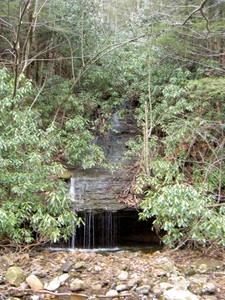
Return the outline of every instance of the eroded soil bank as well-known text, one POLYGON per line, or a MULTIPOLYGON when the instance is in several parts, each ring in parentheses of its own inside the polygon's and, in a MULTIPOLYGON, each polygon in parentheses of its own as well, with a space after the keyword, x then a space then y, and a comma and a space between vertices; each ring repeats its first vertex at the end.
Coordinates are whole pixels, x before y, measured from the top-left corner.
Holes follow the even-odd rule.
POLYGON ((179 251, 157 251, 153 253, 135 252, 123 251, 111 253, 101 253, 74 251, 72 252, 51 252, 49 249, 42 252, 16 253, 2 254, 0 258, 0 299, 12 299, 11 297, 22 299, 30 299, 35 300, 53 298, 57 300, 68 299, 68 300, 83 299, 128 299, 132 300, 139 299, 192 300, 203 299, 208 300, 225 299, 225 256, 223 253, 219 255, 211 255, 196 251, 185 250, 179 251), (22 272, 22 278, 17 282, 9 278, 9 274, 15 266, 22 272))

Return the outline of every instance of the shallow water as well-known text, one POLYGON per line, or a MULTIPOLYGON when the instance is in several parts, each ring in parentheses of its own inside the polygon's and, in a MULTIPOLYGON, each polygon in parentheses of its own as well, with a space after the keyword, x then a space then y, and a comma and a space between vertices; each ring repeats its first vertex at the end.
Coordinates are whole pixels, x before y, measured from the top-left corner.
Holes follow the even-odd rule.
POLYGON ((95 248, 91 249, 77 248, 68 248, 54 247, 46 248, 53 252, 65 251, 68 252, 90 252, 103 253, 112 252, 127 251, 134 252, 141 251, 147 253, 152 253, 158 250, 162 249, 162 247, 161 246, 156 244, 157 245, 145 246, 137 246, 123 247, 105 248, 95 248))

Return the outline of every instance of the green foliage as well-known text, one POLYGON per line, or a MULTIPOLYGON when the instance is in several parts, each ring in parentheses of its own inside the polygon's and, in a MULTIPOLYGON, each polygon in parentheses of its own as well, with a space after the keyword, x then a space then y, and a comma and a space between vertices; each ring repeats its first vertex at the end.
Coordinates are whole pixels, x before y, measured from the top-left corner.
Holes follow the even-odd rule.
MULTIPOLYGON (((217 209, 216 202, 225 189, 224 157, 224 116, 224 105, 223 78, 205 78, 197 80, 190 80, 192 76, 190 72, 179 68, 173 72, 173 76, 159 89, 154 86, 157 81, 156 77, 160 72, 152 72, 152 88, 154 97, 153 106, 154 133, 149 138, 149 148, 151 157, 150 168, 150 177, 144 173, 137 178, 136 193, 145 195, 144 201, 140 204, 143 210, 140 214, 141 219, 155 218, 154 225, 166 231, 162 241, 170 247, 180 246, 188 242, 204 246, 215 244, 221 246, 225 245, 224 209, 217 209)), ((144 106, 140 106, 138 112, 144 122, 144 106)))
POLYGON ((179 166, 164 160, 157 160, 152 165, 152 171, 154 176, 147 178, 139 178, 139 187, 148 185, 148 190, 144 201, 142 202, 141 207, 143 210, 140 214, 140 219, 155 218, 154 226, 162 229, 166 232, 163 238, 163 242, 169 247, 181 246, 189 242, 204 246, 212 244, 216 244, 221 246, 225 246, 225 235, 224 210, 217 211, 212 208, 215 203, 215 197, 207 195, 207 189, 205 185, 197 186, 190 185, 184 181, 183 175, 179 170, 179 166))
POLYGON ((55 174, 60 174, 62 170, 61 165, 53 162, 53 157, 57 152, 57 144, 60 139, 59 133, 53 124, 45 129, 42 129, 42 125, 39 113, 26 105, 28 97, 32 96, 32 86, 30 81, 26 80, 21 76, 19 80, 20 86, 17 92, 16 98, 12 98, 13 80, 5 68, 0 70, 1 93, 0 116, 1 121, 0 126, 1 137, 0 142, 0 164, 1 168, 0 177, 0 201, 1 205, 0 212, 1 216, 0 225, 0 232, 1 238, 8 238, 17 243, 28 243, 36 241, 46 241, 50 240, 55 242, 61 238, 67 239, 73 233, 73 224, 80 221, 71 210, 69 197, 66 184, 62 181, 54 179, 55 174))

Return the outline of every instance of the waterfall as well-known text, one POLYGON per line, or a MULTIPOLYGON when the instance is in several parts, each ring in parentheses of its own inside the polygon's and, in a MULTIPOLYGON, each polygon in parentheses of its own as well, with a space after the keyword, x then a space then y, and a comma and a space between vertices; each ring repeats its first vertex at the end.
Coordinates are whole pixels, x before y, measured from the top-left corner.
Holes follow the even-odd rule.
POLYGON ((117 218, 117 212, 122 209, 126 209, 126 204, 118 201, 118 196, 129 184, 132 180, 133 176, 132 172, 126 170, 127 167, 130 167, 131 161, 129 160, 125 161, 126 145, 129 139, 134 137, 135 133, 130 131, 130 125, 115 112, 111 116, 111 129, 107 136, 96 137, 96 143, 104 149, 106 160, 109 164, 113 166, 113 173, 108 169, 99 167, 91 168, 86 170, 80 169, 74 169, 74 176, 71 178, 69 190, 74 209, 83 220, 84 224, 79 228, 74 228, 75 233, 71 240, 72 248, 83 248, 87 249, 100 248, 114 248, 117 244, 119 218, 117 218))
POLYGON ((73 176, 70 180, 70 185, 69 192, 72 202, 79 204, 83 203, 84 201, 86 190, 86 186, 85 181, 83 184, 79 185, 77 183, 79 180, 79 178, 73 178, 73 176))
POLYGON ((117 220, 116 213, 109 211, 96 211, 90 210, 78 214, 83 218, 84 224, 80 228, 76 228, 76 232, 74 237, 72 239, 71 243, 72 248, 94 249, 95 248, 112 248, 116 247, 117 241, 117 220))

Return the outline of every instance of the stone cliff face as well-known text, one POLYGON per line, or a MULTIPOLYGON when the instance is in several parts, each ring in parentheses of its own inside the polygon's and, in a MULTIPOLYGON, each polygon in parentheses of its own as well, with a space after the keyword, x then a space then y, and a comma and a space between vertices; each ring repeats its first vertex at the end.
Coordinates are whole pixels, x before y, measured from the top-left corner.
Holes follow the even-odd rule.
POLYGON ((74 204, 74 206, 77 211, 93 210, 104 210, 117 211, 126 208, 126 205, 117 201, 117 197, 122 191, 128 187, 134 175, 129 171, 129 167, 132 163, 132 159, 126 161, 125 157, 127 148, 126 145, 128 140, 135 137, 135 133, 131 131, 131 127, 125 122, 118 119, 116 115, 113 115, 112 121, 113 123, 112 130, 107 137, 102 138, 98 138, 97 143, 103 147, 107 161, 115 170, 113 173, 108 170, 99 168, 95 168, 87 170, 74 171, 74 174, 70 182, 70 194, 74 204))
POLYGON ((84 225, 76 229, 76 233, 70 243, 70 248, 82 248, 86 249, 103 248, 144 247, 148 247, 155 243, 159 243, 159 237, 151 230, 152 226, 152 220, 140 223, 137 210, 128 208, 125 204, 118 201, 118 196, 125 190, 129 188, 134 175, 130 170, 135 158, 125 159, 128 140, 135 137, 135 134, 127 123, 120 120, 115 116, 113 116, 113 131, 106 137, 97 139, 98 144, 102 146, 105 152, 105 156, 109 164, 115 168, 114 172, 101 168, 96 168, 85 170, 74 171, 74 174, 70 182, 70 194, 73 201, 74 208, 78 214, 84 221, 84 225))

